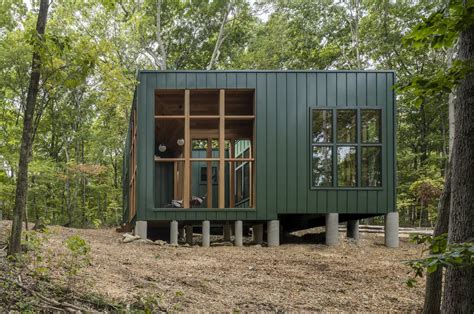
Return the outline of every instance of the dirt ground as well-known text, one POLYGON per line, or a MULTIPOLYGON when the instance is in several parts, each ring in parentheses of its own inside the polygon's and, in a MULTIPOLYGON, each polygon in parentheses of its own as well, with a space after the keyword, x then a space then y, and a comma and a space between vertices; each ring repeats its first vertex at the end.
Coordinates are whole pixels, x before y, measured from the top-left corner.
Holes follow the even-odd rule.
MULTIPOLYGON (((50 227, 51 232, 44 246, 54 252, 64 250, 64 240, 73 235, 79 235, 88 241, 92 249, 92 264, 82 271, 74 289, 80 294, 95 294, 113 302, 125 304, 134 300, 159 300, 162 306, 168 309, 188 311, 210 311, 214 312, 249 311, 355 311, 364 312, 385 311, 408 312, 421 310, 424 290, 422 282, 415 288, 408 288, 405 284, 408 269, 401 261, 419 257, 421 248, 402 238, 400 249, 389 249, 383 246, 383 236, 379 234, 361 234, 361 240, 357 243, 345 239, 344 235, 340 233, 341 241, 338 246, 330 247, 320 244, 284 244, 276 248, 248 246, 242 247, 229 247, 225 246, 204 248, 198 246, 188 247, 183 246, 175 247, 133 242, 125 244, 121 242, 122 235, 111 229, 77 229, 58 227, 50 227)), ((0 222, 0 240, 6 233, 8 222, 0 222)))

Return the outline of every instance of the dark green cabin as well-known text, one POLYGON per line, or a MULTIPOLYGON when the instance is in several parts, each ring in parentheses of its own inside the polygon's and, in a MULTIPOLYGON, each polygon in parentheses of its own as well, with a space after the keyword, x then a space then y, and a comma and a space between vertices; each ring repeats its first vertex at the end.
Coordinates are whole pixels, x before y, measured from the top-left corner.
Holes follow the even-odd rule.
POLYGON ((339 221, 376 216, 396 211, 395 140, 396 111, 394 91, 395 73, 390 71, 140 71, 132 108, 129 130, 125 146, 124 165, 124 223, 177 221, 181 223, 243 221, 244 225, 278 219, 284 229, 293 230, 322 223, 326 213, 339 213, 339 221), (202 203, 193 205, 192 196, 201 197, 202 203), (172 200, 181 201, 183 207, 172 207, 172 200))

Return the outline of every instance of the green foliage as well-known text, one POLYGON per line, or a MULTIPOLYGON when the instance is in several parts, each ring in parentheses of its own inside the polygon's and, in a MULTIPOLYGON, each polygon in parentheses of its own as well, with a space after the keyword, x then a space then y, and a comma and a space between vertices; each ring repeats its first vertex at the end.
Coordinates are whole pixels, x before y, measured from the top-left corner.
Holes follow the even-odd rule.
POLYGON ((447 237, 447 233, 440 236, 434 237, 427 235, 414 235, 410 238, 412 242, 425 245, 423 252, 429 252, 428 256, 418 259, 406 261, 405 264, 409 266, 412 270, 412 276, 405 282, 409 287, 413 287, 417 282, 417 278, 422 278, 425 272, 428 273, 433 273, 440 267, 456 267, 460 268, 467 267, 474 267, 474 242, 456 243, 448 244, 447 237))
POLYGON ((404 39, 404 43, 416 49, 430 47, 435 49, 448 48, 452 47, 459 36, 460 32, 470 27, 474 22, 474 1, 452 0, 447 2, 448 6, 443 7, 434 12, 426 18, 423 18, 423 22, 413 27, 411 31, 404 39))
POLYGON ((66 246, 69 251, 70 256, 65 261, 64 267, 65 267, 67 275, 70 281, 74 278, 81 269, 89 264, 91 260, 90 255, 91 248, 87 242, 79 236, 75 235, 68 238, 65 242, 66 246))
POLYGON ((460 81, 469 73, 473 71, 473 67, 468 64, 459 60, 454 60, 450 68, 446 69, 442 68, 429 75, 413 75, 411 80, 404 85, 397 85, 399 92, 411 92, 415 98, 415 106, 419 108, 426 99, 437 97, 443 97, 443 95, 449 94, 460 81))

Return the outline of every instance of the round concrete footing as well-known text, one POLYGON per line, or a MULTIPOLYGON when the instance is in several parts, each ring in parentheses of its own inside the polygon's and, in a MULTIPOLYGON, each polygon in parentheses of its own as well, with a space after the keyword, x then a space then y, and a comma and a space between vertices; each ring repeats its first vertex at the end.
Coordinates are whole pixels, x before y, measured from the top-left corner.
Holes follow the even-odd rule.
POLYGON ((202 224, 202 246, 205 247, 209 247, 210 245, 210 221, 203 221, 202 224))
POLYGON ((275 247, 280 245, 280 233, 279 228, 280 230, 279 220, 272 220, 267 222, 267 238, 268 246, 271 247, 275 247))
POLYGON ((235 231, 234 229, 235 234, 234 245, 237 246, 242 246, 243 244, 243 225, 242 221, 235 221, 235 227, 234 225, 235 231))
POLYGON ((336 213, 328 213, 330 214, 326 214, 326 227, 325 225, 326 233, 326 237, 325 241, 326 245, 337 245, 339 241, 338 220, 338 214, 336 213))
POLYGON ((359 240, 359 220, 349 220, 347 223, 347 238, 351 238, 355 240, 359 240))
POLYGON ((178 243, 178 222, 174 220, 170 222, 170 244, 173 245, 177 245, 178 243))
POLYGON ((385 245, 388 247, 395 248, 399 247, 399 216, 398 212, 393 212, 385 214, 385 245))

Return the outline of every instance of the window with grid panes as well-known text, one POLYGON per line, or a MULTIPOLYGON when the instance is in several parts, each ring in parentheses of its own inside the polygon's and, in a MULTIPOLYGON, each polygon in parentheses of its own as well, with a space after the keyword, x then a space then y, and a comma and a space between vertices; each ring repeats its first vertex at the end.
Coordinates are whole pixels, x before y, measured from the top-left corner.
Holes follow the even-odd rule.
POLYGON ((381 125, 381 109, 345 109, 325 108, 325 109, 311 109, 311 188, 318 188, 360 188, 382 187, 382 165, 381 160, 382 156, 381 125))

